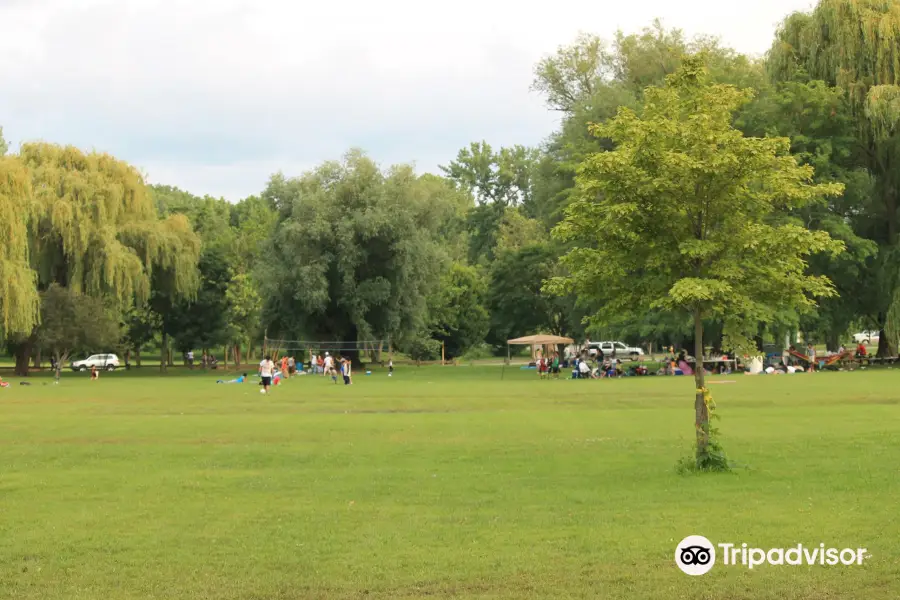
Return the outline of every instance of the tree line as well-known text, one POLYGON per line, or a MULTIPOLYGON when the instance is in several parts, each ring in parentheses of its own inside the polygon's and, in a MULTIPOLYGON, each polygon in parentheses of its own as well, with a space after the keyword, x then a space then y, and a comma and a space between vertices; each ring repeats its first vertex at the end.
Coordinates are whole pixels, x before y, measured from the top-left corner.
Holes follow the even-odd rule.
MULTIPOLYGON (((666 345, 728 349, 797 334, 836 348, 853 328, 881 331, 878 354, 895 356, 900 335, 897 150, 900 97, 900 66, 894 62, 900 29, 892 4, 870 0, 822 0, 812 11, 787 16, 764 58, 745 57, 711 36, 690 38, 657 22, 636 34, 619 33, 610 40, 586 34, 538 62, 532 86, 562 118, 560 127, 538 147, 494 147, 487 141, 475 141, 442 166, 442 175, 418 174, 408 165, 382 167, 357 149, 294 178, 276 173, 260 193, 235 203, 144 182, 136 168, 110 156, 47 143, 30 143, 0 157, 0 335, 24 375, 30 362, 84 350, 123 349, 140 361, 140 350, 152 344, 177 351, 227 348, 238 361, 256 350, 265 332, 271 337, 334 340, 390 339, 394 348, 424 359, 438 357, 442 343, 449 357, 499 350, 508 338, 538 332, 666 345), (721 201, 755 230, 720 230, 718 242, 676 227, 702 189, 707 202, 721 201), (695 135, 698 119, 708 119, 721 164, 672 142, 695 135), (686 173, 713 165, 731 179, 686 179, 686 173), (695 181, 693 189, 666 184, 674 179, 695 181), (737 267, 754 279, 721 276, 737 267), (734 136, 771 142, 741 145, 734 136), (781 177, 760 177, 760 165, 781 177)), ((737 221, 712 216, 718 227, 734 228, 737 221)))

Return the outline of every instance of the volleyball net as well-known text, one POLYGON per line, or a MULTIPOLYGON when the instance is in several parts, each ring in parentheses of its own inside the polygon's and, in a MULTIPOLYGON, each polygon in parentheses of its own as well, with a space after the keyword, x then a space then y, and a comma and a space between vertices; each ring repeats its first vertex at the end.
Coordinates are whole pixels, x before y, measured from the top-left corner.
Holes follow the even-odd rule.
POLYGON ((263 341, 263 354, 279 357, 284 356, 292 356, 297 360, 307 361, 313 356, 323 356, 327 353, 333 356, 338 356, 354 354, 373 362, 379 362, 386 360, 391 351, 391 345, 389 340, 382 339, 349 341, 329 340, 299 340, 275 339, 266 337, 263 341))

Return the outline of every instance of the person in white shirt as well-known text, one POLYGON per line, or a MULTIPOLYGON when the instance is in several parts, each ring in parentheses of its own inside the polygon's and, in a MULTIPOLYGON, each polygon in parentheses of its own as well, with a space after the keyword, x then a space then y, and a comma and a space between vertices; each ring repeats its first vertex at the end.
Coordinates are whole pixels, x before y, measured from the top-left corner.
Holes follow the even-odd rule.
POLYGON ((327 351, 324 361, 324 371, 323 375, 327 375, 336 376, 336 370, 334 367, 334 360, 327 351))
POLYGON ((265 357, 260 363, 259 368, 259 372, 262 382, 263 388, 262 392, 268 395, 275 369, 275 365, 270 357, 265 357))
POLYGON ((590 378, 590 367, 586 361, 582 360, 579 364, 578 368, 581 378, 590 378))

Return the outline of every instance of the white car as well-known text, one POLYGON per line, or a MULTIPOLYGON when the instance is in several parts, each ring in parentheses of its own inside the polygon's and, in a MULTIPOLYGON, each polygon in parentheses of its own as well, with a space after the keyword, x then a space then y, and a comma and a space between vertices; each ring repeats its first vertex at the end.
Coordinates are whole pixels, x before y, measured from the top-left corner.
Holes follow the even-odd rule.
POLYGON ((880 331, 864 331, 853 335, 854 341, 856 344, 863 343, 869 344, 872 343, 877 343, 880 338, 880 331))
POLYGON ((611 357, 614 351, 617 358, 621 359, 627 357, 633 360, 637 360, 645 354, 641 348, 631 347, 619 341, 605 341, 603 342, 592 342, 587 346, 591 356, 596 356, 601 350, 605 357, 611 357))
POLYGON ((97 354, 89 356, 87 359, 71 362, 71 369, 75 371, 86 371, 94 367, 100 369, 104 369, 108 371, 113 371, 120 366, 120 362, 118 356, 114 354, 97 354))

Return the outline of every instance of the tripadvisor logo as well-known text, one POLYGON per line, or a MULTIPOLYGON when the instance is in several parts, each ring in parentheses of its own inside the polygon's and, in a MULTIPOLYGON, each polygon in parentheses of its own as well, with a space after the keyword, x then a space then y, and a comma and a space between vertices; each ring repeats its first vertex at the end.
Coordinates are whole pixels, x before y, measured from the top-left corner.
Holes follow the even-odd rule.
POLYGON ((750 547, 746 544, 724 543, 714 544, 704 537, 693 535, 687 537, 678 544, 675 553, 675 563, 684 573, 694 576, 703 575, 710 571, 717 562, 717 554, 720 564, 727 566, 741 566, 751 569, 766 564, 774 566, 797 566, 804 565, 837 566, 862 565, 864 560, 870 557, 865 548, 845 549, 827 548, 823 542, 816 546, 808 547, 801 544, 787 548, 779 548, 765 549, 750 547))

